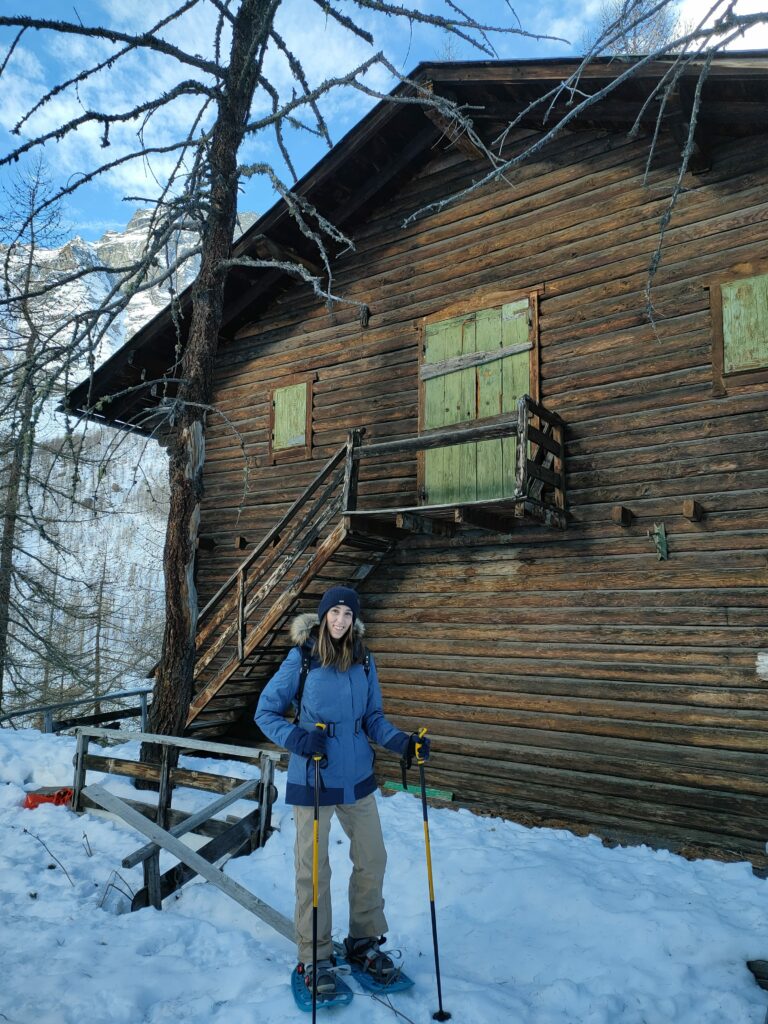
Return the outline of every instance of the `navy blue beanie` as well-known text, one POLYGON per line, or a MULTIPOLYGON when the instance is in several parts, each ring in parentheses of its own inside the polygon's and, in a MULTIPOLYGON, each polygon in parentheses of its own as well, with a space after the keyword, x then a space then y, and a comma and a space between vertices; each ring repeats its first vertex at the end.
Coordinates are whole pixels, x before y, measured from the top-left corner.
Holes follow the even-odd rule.
POLYGON ((335 606, 345 606, 351 610, 354 622, 360 613, 360 598, 354 589, 342 586, 335 586, 326 591, 320 601, 317 613, 320 623, 328 611, 335 606))

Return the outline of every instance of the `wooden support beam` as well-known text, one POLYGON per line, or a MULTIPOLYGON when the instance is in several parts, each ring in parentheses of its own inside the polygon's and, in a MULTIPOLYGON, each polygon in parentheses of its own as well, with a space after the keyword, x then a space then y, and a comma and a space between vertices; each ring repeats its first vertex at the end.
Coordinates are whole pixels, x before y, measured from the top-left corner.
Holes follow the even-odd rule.
POLYGON ((556 488, 563 489, 563 484, 562 474, 550 469, 546 468, 546 466, 537 464, 534 460, 527 459, 526 471, 529 476, 547 483, 556 488))
POLYGON ((391 524, 380 518, 375 518, 364 513, 352 513, 343 517, 344 528, 350 533, 362 535, 381 540, 395 541, 401 538, 401 533, 391 524))
MULTIPOLYGON (((324 275, 324 270, 321 265, 311 260, 291 247, 276 242, 263 234, 252 236, 249 242, 254 251, 253 255, 255 259, 272 260, 282 263, 297 264, 302 266, 315 276, 320 277, 324 275)), ((255 268, 251 269, 247 265, 236 268, 244 274, 253 273, 260 275, 264 272, 264 268, 255 268)))
POLYGON ((474 510, 470 507, 460 506, 454 510, 454 523, 494 533, 508 534, 513 533, 515 522, 513 517, 508 518, 489 512, 478 510, 474 510))
POLYGON ((398 512, 395 516, 395 525, 398 529, 417 534, 451 537, 455 535, 455 527, 453 523, 423 515, 406 512, 398 512))
POLYGON ((692 521, 701 521, 705 516, 705 509, 699 502, 694 499, 684 499, 682 513, 684 517, 692 521))
POLYGON ((433 431, 426 431, 417 437, 411 437, 393 441, 363 444, 356 449, 353 456, 356 459, 372 456, 376 457, 435 449, 440 447, 501 438, 512 436, 517 433, 517 418, 512 414, 503 414, 475 427, 464 427, 456 426, 446 429, 441 427, 433 431))
MULTIPOLYGON (((459 121, 441 113, 433 107, 427 106, 421 108, 426 117, 438 128, 449 143, 471 159, 476 160, 488 160, 488 154, 471 137, 459 121)), ((428 81, 423 84, 429 91, 434 92, 434 86, 432 82, 428 81)), ((453 98, 441 88, 440 95, 447 99, 453 98)))
POLYGON ((691 115, 692 102, 689 98, 682 96, 679 85, 666 99, 666 112, 665 122, 669 127, 672 135, 682 154, 691 145, 687 170, 694 175, 699 175, 711 169, 712 159, 709 149, 703 142, 702 130, 700 125, 695 125, 692 140, 690 139, 691 115))
POLYGON ((611 520, 618 525, 625 527, 631 525, 634 518, 633 512, 628 508, 622 505, 614 505, 611 510, 611 520))
POLYGON ((529 424, 528 431, 528 438, 530 442, 536 444, 540 449, 544 449, 548 452, 557 457, 562 458, 564 454, 563 445, 557 441, 553 435, 544 432, 529 424))
MULTIPOLYGON (((250 837, 258 828, 260 810, 256 809, 239 821, 230 825, 224 832, 196 851, 198 855, 211 864, 228 855, 235 857, 241 854, 250 852, 250 837)), ((185 884, 197 876, 198 872, 187 864, 182 863, 173 867, 158 877, 158 894, 161 904, 163 899, 177 891, 185 884)), ((146 887, 135 894, 131 903, 131 910, 136 911, 150 905, 150 893, 146 887)), ((159 848, 154 844, 150 844, 155 849, 159 848)))
MULTIPOLYGON (((223 833, 235 820, 230 816, 225 820, 213 819, 199 823, 192 829, 184 829, 185 833, 193 830, 196 834, 210 838, 215 838, 223 833)), ((156 812, 156 807, 142 801, 126 800, 128 804, 136 809, 139 813, 143 813, 149 820, 153 820, 156 812)), ((190 816, 186 812, 170 809, 169 814, 169 820, 174 827, 170 830, 176 835, 175 828, 185 823, 190 816)), ((95 809, 99 811, 103 810, 100 805, 82 792, 80 795, 81 809, 95 809)), ((140 863, 137 859, 134 863, 140 863)))
POLYGON ((127 823, 197 872, 201 876, 219 888, 227 895, 277 931, 291 942, 295 942, 295 934, 292 922, 246 889, 219 869, 214 867, 180 840, 150 821, 124 801, 99 785, 91 785, 83 791, 106 810, 116 814, 127 823))
MULTIPOLYGON (((136 743, 176 746, 186 753, 197 751, 214 754, 221 754, 230 759, 242 759, 252 764, 263 755, 270 757, 277 762, 281 756, 271 750, 265 750, 261 748, 211 741, 192 740, 185 737, 140 732, 142 733, 131 733, 131 740, 136 743)), ((114 731, 102 728, 89 727, 78 730, 78 737, 106 739, 114 742, 118 740, 124 741, 123 737, 116 735, 114 731)))
MULTIPOLYGON (((217 813, 229 806, 238 799, 248 796, 261 785, 258 779, 252 779, 244 782, 228 793, 211 803, 196 813, 186 816, 169 830, 173 836, 179 837, 190 832, 194 832, 199 826, 207 822, 217 813)), ((156 844, 150 843, 123 858, 122 863, 123 868, 132 868, 158 850, 156 844)))
MULTIPOLYGON (((160 781, 160 771, 157 765, 152 765, 130 760, 88 754, 85 759, 85 768, 89 771, 96 771, 136 778, 157 783, 160 781)), ((228 793, 245 780, 182 768, 174 768, 169 775, 173 786, 186 786, 208 792, 228 793)))
POLYGON ((440 376, 493 362, 520 353, 531 350, 533 346, 531 342, 525 342, 485 352, 478 352, 454 357, 438 362, 422 364, 419 371, 419 378, 423 381, 440 376))

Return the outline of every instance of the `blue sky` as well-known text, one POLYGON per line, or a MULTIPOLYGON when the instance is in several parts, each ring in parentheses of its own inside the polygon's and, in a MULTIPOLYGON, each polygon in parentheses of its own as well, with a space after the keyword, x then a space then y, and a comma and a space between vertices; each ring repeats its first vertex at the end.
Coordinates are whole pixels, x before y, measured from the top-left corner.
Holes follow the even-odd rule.
MULTIPOLYGON (((284 0, 278 15, 278 29, 302 62, 312 85, 350 70, 381 48, 397 69, 406 72, 425 59, 481 59, 485 56, 461 41, 451 41, 440 31, 416 26, 411 31, 402 19, 360 14, 360 20, 375 34, 375 49, 326 19, 311 0, 284 0)), ((110 49, 101 41, 37 32, 27 34, 12 56, 1 80, 0 145, 5 153, 17 141, 8 132, 51 85, 104 58, 110 49)), ((492 40, 499 58, 549 57, 577 53, 585 31, 598 12, 601 0, 515 0, 514 10, 503 0, 465 0, 465 5, 478 20, 560 37, 571 42, 537 40, 519 35, 493 35, 492 40)), ((129 108, 153 91, 167 90, 188 74, 165 60, 132 56, 78 87, 60 94, 38 112, 24 130, 42 132, 93 108, 115 112, 129 108)), ((166 171, 169 158, 157 156, 148 163, 136 161, 76 192, 63 211, 68 233, 96 239, 109 229, 121 229, 141 202, 125 196, 147 197, 154 194, 166 171)), ((146 5, 130 0, 56 0, 5 0, 1 13, 17 12, 111 27, 132 33, 153 23, 178 4, 176 0, 156 0, 146 5)), ((109 149, 101 147, 100 132, 93 126, 58 142, 48 141, 44 151, 50 174, 63 183, 136 145, 136 122, 111 130, 109 149)), ((206 0, 202 0, 166 35, 168 39, 196 53, 210 55, 213 35, 213 6, 206 0)), ((322 105, 334 142, 347 132, 376 101, 348 88, 329 95, 322 105)), ((145 125, 146 139, 155 146, 169 143, 190 123, 197 103, 184 98, 145 125)), ((298 175, 306 173, 326 151, 324 145, 303 132, 293 132, 288 141, 298 175)), ((241 154, 242 162, 271 162, 287 181, 288 173, 278 155, 271 130, 254 137, 241 154)), ((275 194, 262 177, 244 183, 240 209, 262 212, 274 202, 275 194)), ((293 80, 284 60, 275 55, 265 69, 283 98, 290 96, 293 80)), ((448 6, 445 0, 408 0, 426 12, 446 14, 448 6)), ((381 91, 389 91, 393 80, 379 68, 367 80, 381 91)), ((685 0, 684 9, 689 16, 710 8, 709 0, 685 0)), ((0 42, 4 51, 13 34, 0 28, 0 42)), ((353 13, 350 0, 336 0, 343 11, 353 13)), ((1 168, 2 184, 16 171, 1 168)), ((256 112, 266 112, 264 95, 256 104, 256 112)), ((761 0, 739 0, 740 5, 757 3, 761 0)))

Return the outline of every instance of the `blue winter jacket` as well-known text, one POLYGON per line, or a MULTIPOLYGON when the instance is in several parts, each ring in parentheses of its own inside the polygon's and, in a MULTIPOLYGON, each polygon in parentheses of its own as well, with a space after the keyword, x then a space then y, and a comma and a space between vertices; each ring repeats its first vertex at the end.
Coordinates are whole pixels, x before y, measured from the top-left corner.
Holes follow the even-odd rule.
MULTIPOLYGON (((351 804, 373 792, 377 785, 373 770, 374 756, 370 740, 402 756, 407 747, 410 735, 394 727, 384 716, 380 689, 374 661, 370 655, 367 675, 363 662, 354 663, 346 673, 331 667, 324 668, 313 656, 304 686, 298 725, 310 731, 319 721, 327 725, 327 764, 321 767, 321 787, 319 801, 321 805, 351 804)), ((285 715, 297 694, 301 668, 301 648, 297 645, 289 653, 262 693, 256 710, 255 721, 265 735, 283 747, 296 726, 285 715)), ((286 798, 288 804, 310 806, 314 805, 314 766, 311 758, 292 753, 289 761, 286 798)), ((309 626, 318 624, 315 615, 303 615, 294 620, 291 636, 295 639, 309 638, 309 626)), ((362 633, 362 623, 355 623, 358 638, 362 633)))

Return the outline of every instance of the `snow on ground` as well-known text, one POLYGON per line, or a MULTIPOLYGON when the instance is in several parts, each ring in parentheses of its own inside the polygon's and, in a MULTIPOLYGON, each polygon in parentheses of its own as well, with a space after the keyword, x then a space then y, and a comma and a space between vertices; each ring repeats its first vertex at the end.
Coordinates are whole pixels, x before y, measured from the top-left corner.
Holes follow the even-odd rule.
MULTIPOLYGON (((757 987, 744 962, 768 957, 768 883, 754 877, 747 863, 694 862, 643 847, 607 849, 597 840, 446 809, 431 809, 430 821, 444 1005, 458 1024, 765 1024, 768 994, 757 987)), ((123 870, 120 860, 145 840, 128 826, 91 814, 76 815, 62 807, 21 808, 25 789, 72 784, 73 738, 3 730, 0 736, 0 1021, 25 1024, 276 1024, 310 1018, 297 1011, 288 986, 295 948, 211 885, 195 881, 157 910, 129 913, 127 892, 141 887, 141 869, 123 870)), ((437 1005, 420 801, 398 793, 379 800, 389 857, 386 891, 390 946, 400 948, 417 987, 392 997, 392 1002, 413 1024, 428 1024, 437 1005)), ((282 797, 283 776, 274 815, 277 831, 264 849, 226 864, 228 874, 287 916, 293 915, 293 825, 282 797)), ((331 834, 336 935, 345 936, 348 862, 345 838, 338 828, 331 834)), ((394 1012, 358 991, 351 1005, 321 1014, 321 1020, 396 1024, 394 1012)), ((241 763, 195 760, 197 768, 245 777, 251 769, 241 763)), ((123 798, 140 797, 127 780, 90 774, 88 782, 101 781, 123 798)), ((181 789, 174 794, 174 806, 193 810, 212 797, 181 789)), ((136 744, 110 748, 120 756, 136 756, 136 744)), ((162 870, 174 863, 163 855, 162 870)))

